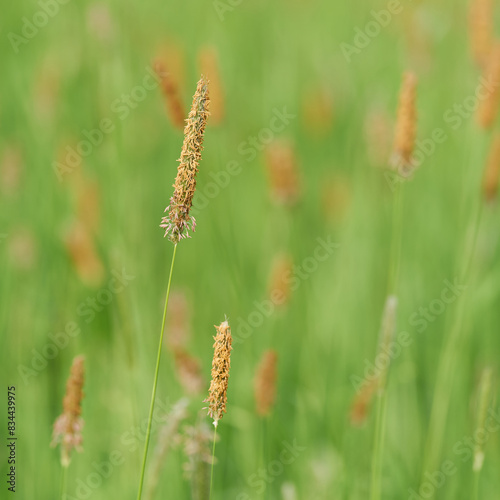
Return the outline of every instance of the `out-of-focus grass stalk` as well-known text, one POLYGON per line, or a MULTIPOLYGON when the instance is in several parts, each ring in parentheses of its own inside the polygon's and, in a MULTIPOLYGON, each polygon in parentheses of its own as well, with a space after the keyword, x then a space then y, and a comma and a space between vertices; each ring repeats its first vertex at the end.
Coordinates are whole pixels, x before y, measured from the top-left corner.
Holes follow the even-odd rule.
MULTIPOLYGON (((384 374, 379 386, 377 394, 375 429, 374 443, 372 457, 371 491, 370 496, 371 500, 379 500, 381 497, 381 488, 382 460, 384 448, 386 421, 387 399, 386 382, 387 384, 387 374, 384 374)), ((396 295, 399 275, 401 252, 402 226, 403 184, 396 186, 393 202, 391 246, 388 281, 388 291, 387 296, 396 295)))
POLYGON ((217 425, 214 425, 213 445, 212 450, 211 470, 210 477, 210 485, 209 496, 209 500, 211 500, 212 496, 213 486, 213 475, 215 456, 215 448, 217 436, 217 425))
POLYGON ((60 495, 61 500, 65 500, 66 496, 67 486, 67 484, 68 466, 63 465, 62 470, 61 480, 60 495))
MULTIPOLYGON (((433 470, 437 465, 443 444, 452 389, 453 379, 456 367, 457 355, 463 335, 463 324, 467 299, 467 295, 464 291, 458 297, 455 304, 455 312, 451 326, 445 338, 438 364, 436 380, 436 386, 433 399, 422 471, 422 478, 427 470, 433 470)), ((468 284, 470 280, 471 266, 475 251, 478 233, 482 217, 482 202, 476 209, 473 219, 466 236, 466 243, 459 269, 463 271, 459 274, 461 284, 468 284)))
MULTIPOLYGON (((452 391, 453 380, 456 373, 456 366, 460 351, 460 346, 464 336, 464 330, 463 326, 468 296, 466 289, 457 298, 454 304, 454 311, 451 321, 451 325, 445 332, 437 369, 436 384, 432 404, 429 424, 422 465, 421 478, 421 483, 426 471, 435 470, 438 464, 445 436, 448 414, 452 391)), ((473 199, 472 216, 464 237, 463 250, 458 260, 457 276, 461 285, 470 286, 471 270, 477 243, 478 235, 482 220, 484 202, 479 195, 475 197, 475 193, 480 194, 480 181, 477 170, 472 168, 464 178, 464 185, 478 187, 472 195, 473 199)), ((475 157, 469 159, 470 164, 476 165, 479 159, 475 157)), ((477 148, 478 153, 483 148, 477 148)), ((468 186, 466 191, 471 192, 468 186)))
MULTIPOLYGON (((478 408, 476 418, 476 423, 475 428, 476 432, 485 429, 485 422, 491 398, 492 380, 492 369, 488 367, 483 370, 479 386, 478 408)), ((473 500, 479 500, 479 480, 484 460, 484 442, 477 442, 475 446, 474 453, 472 470, 474 475, 472 496, 473 500)))
POLYGON ((166 317, 171 286, 174 265, 177 247, 176 243, 174 247, 170 269, 167 290, 164 308, 161 331, 160 335, 154 379, 147 427, 146 434, 144 451, 137 499, 141 499, 144 482, 145 470, 150 439, 151 431, 151 427, 154 408, 157 386, 161 355, 166 321, 166 317))

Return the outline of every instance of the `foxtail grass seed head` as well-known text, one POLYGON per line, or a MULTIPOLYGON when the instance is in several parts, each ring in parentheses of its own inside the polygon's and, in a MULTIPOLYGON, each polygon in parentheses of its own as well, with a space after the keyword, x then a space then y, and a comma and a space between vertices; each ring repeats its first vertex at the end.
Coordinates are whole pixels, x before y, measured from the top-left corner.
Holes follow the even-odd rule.
POLYGON ((472 0, 469 13, 469 31, 471 48, 474 60, 478 66, 483 67, 487 64, 488 58, 492 47, 494 35, 494 17, 493 0, 472 0))
POLYGON ((109 43, 116 39, 118 31, 116 26, 115 19, 108 5, 95 3, 89 6, 86 12, 87 24, 87 28, 91 36, 102 44, 109 43))
POLYGON ((293 148, 288 142, 282 141, 276 141, 267 148, 266 160, 271 188, 271 199, 279 205, 292 206, 298 202, 300 195, 300 184, 296 158, 293 148))
POLYGON ((176 245, 181 239, 189 237, 188 230, 195 231, 195 218, 189 215, 196 186, 196 176, 203 146, 204 131, 209 113, 208 81, 203 76, 199 81, 193 99, 192 106, 184 130, 184 140, 179 163, 177 175, 174 185, 174 194, 170 200, 170 204, 165 210, 169 214, 163 217, 160 226, 165 229, 165 235, 176 245))
POLYGON ((488 201, 492 201, 497 197, 498 187, 500 176, 500 132, 496 132, 492 144, 484 173, 482 186, 484 198, 488 201))
POLYGON ((391 159, 391 166, 398 171, 400 175, 408 176, 411 172, 413 168, 412 156, 415 144, 417 119, 416 110, 416 90, 417 80, 415 74, 411 72, 407 72, 403 76, 402 86, 400 91, 394 142, 393 153, 391 159))
POLYGON ((230 356, 232 348, 232 342, 231 329, 227 320, 215 327, 217 332, 214 338, 214 353, 211 372, 212 378, 209 390, 209 397, 204 401, 209 403, 208 410, 208 414, 214 421, 214 426, 217 427, 218 422, 226 411, 228 381, 230 365, 230 356))
POLYGON ((323 213, 328 220, 333 223, 341 223, 344 219, 350 205, 352 196, 351 192, 350 181, 347 176, 339 175, 332 176, 328 175, 319 181, 321 185, 322 205, 323 213))
POLYGON ((371 403, 378 386, 378 379, 375 377, 365 381, 365 382, 355 396, 352 403, 350 411, 350 421, 351 425, 358 427, 364 424, 368 416, 371 403))
POLYGON ((477 111, 477 119, 481 127, 485 129, 491 128, 495 121, 497 116, 500 103, 500 41, 497 41, 492 48, 484 72, 484 78, 488 84, 486 97, 480 99, 477 111))
POLYGON ((334 105, 332 96, 329 87, 330 86, 322 82, 310 88, 302 95, 302 105, 303 123, 305 130, 309 133, 311 137, 318 138, 327 136, 330 132, 334 121, 334 105))
POLYGON ((170 295, 168 312, 167 317, 167 326, 168 336, 166 339, 167 344, 173 351, 185 349, 191 336, 190 321, 190 310, 187 297, 185 293, 178 290, 173 290, 170 295))
POLYGON ((82 169, 73 173, 68 179, 68 184, 71 189, 71 194, 74 203, 76 218, 89 233, 93 235, 98 234, 100 225, 101 201, 101 195, 98 182, 94 179, 87 176, 82 169))
POLYGON ((32 94, 32 116, 46 127, 50 127, 56 117, 60 100, 61 77, 59 64, 55 64, 51 56, 46 56, 32 80, 33 85, 32 94))
POLYGON ((75 220, 71 222, 64 235, 64 243, 70 258, 77 274, 82 282, 89 286, 97 287, 101 284, 104 278, 104 267, 97 251, 94 238, 85 223, 79 220, 75 220))
POLYGON ((84 357, 80 355, 74 358, 66 388, 66 393, 63 400, 63 414, 58 417, 55 422, 53 432, 52 447, 61 444, 61 462, 64 467, 68 467, 71 459, 71 453, 74 447, 78 452, 82 452, 82 431, 84 423, 81 417, 81 405, 83 397, 83 390, 85 370, 84 361, 84 357))
POLYGON ((180 348, 174 351, 175 365, 178 380, 186 393, 193 396, 201 393, 205 383, 201 374, 201 366, 199 361, 185 350, 180 348))
POLYGON ((210 108, 211 124, 219 125, 223 121, 225 112, 224 105, 224 92, 220 70, 218 54, 215 47, 204 47, 199 54, 199 63, 202 74, 206 75, 210 82, 210 108))
MULTIPOLYGON (((491 368, 487 367, 482 372, 479 386, 479 390, 477 406, 476 427, 476 433, 484 431, 488 410, 492 397, 492 384, 493 372, 491 368)), ((482 468, 484 460, 484 442, 480 440, 477 440, 475 446, 473 464, 473 470, 478 473, 482 468)))
POLYGON ((19 193, 24 169, 22 151, 17 145, 7 145, 2 154, 0 161, 0 192, 3 197, 8 198, 15 198, 19 193))
POLYGON ((14 229, 9 235, 7 241, 7 254, 9 262, 14 268, 20 271, 30 271, 35 268, 39 261, 38 242, 32 229, 24 226, 21 226, 14 229))
POLYGON ((160 79, 160 85, 164 96, 168 114, 173 125, 182 130, 184 126, 185 111, 178 83, 174 76, 168 71, 165 63, 160 59, 156 59, 153 65, 155 71, 160 79))
POLYGON ((291 256, 287 254, 280 254, 275 257, 272 267, 269 282, 269 296, 273 303, 284 308, 289 301, 291 294, 291 289, 289 277, 293 274, 293 260, 291 256))
POLYGON ((275 403, 276 393, 277 371, 277 362, 278 358, 276 350, 269 349, 264 353, 256 372, 255 383, 254 387, 257 413, 263 417, 269 416, 275 403))

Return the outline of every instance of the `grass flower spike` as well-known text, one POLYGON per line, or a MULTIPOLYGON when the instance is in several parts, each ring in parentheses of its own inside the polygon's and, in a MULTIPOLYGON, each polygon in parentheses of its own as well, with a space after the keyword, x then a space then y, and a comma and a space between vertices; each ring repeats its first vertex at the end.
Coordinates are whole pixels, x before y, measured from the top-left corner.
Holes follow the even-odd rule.
POLYGON ((484 198, 488 201, 494 201, 497 195, 500 176, 500 134, 498 131, 494 137, 490 152, 483 177, 482 189, 484 198))
POLYGON ((84 422, 81 416, 81 404, 83 397, 83 389, 85 369, 83 356, 77 356, 74 360, 71 368, 70 375, 66 387, 66 393, 63 400, 63 414, 59 416, 55 422, 53 434, 52 447, 61 444, 61 462, 64 467, 68 467, 71 460, 71 452, 74 447, 77 451, 81 451, 82 438, 81 434, 84 422))
POLYGON ((214 419, 214 426, 217 427, 218 422, 226 411, 227 392, 230 364, 230 355, 232 348, 232 339, 230 326, 226 320, 216 327, 217 333, 215 337, 214 348, 214 353, 212 365, 212 379, 209 390, 209 397, 204 401, 209 403, 208 412, 209 416, 214 419))
POLYGON ((275 403, 276 393, 277 365, 277 352, 272 349, 266 351, 263 355, 257 370, 254 387, 255 389, 255 396, 257 411, 259 415, 264 417, 269 416, 275 403))
POLYGON ((184 119, 185 113, 178 83, 171 73, 168 72, 164 63, 161 59, 157 59, 154 64, 155 71, 160 79, 161 88, 165 98, 166 104, 170 118, 173 124, 181 130, 184 126, 184 119))
POLYGON ((477 119, 481 127, 485 129, 490 129, 495 122, 498 114, 498 110, 500 102, 500 41, 497 41, 493 46, 491 50, 484 70, 483 77, 489 83, 489 87, 487 95, 479 101, 479 105, 477 109, 477 119))
POLYGON ((195 219, 189 215, 196 186, 196 176, 201 156, 204 132, 209 111, 208 82, 203 76, 199 81, 193 99, 192 106, 184 130, 184 140, 180 158, 177 175, 174 185, 174 194, 170 200, 170 204, 165 210, 169 214, 163 217, 160 226, 165 229, 165 234, 175 245, 183 238, 189 237, 188 230, 195 231, 195 219))
POLYGON ((414 148, 416 133, 416 124, 417 120, 416 113, 416 90, 417 80, 415 75, 408 71, 404 76, 399 98, 393 153, 391 161, 392 166, 397 169, 401 175, 408 175, 413 169, 412 155, 414 148))
POLYGON ((473 56, 475 61, 480 67, 484 67, 487 62, 492 47, 494 34, 494 5, 492 0, 472 0, 469 13, 469 20, 470 42, 473 56))
POLYGON ((266 161, 270 184, 271 189, 270 194, 272 201, 278 205, 291 207, 296 205, 300 197, 300 178, 295 153, 291 143, 284 141, 277 141, 268 147, 266 154, 266 161))

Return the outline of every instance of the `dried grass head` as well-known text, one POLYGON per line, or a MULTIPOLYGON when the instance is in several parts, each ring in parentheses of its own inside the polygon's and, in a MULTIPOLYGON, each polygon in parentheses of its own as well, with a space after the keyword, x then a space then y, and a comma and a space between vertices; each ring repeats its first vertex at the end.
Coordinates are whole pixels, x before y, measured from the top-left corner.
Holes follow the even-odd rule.
POLYGON ((227 394, 230 364, 230 356, 232 348, 232 342, 231 329, 227 320, 215 327, 217 332, 214 338, 214 353, 211 372, 212 378, 209 390, 209 397, 204 401, 209 403, 208 410, 209 416, 214 419, 214 426, 217 427, 219 421, 226 412, 227 394))
POLYGON ((203 147, 203 140, 206 123, 209 113, 208 81, 203 77, 199 80, 193 99, 192 106, 184 130, 184 140, 179 163, 178 170, 174 185, 174 193, 170 201, 170 205, 164 210, 169 214, 163 217, 160 226, 165 229, 165 235, 176 245, 181 239, 189 237, 188 230, 195 231, 195 218, 189 215, 196 186, 196 177, 203 147))
POLYGON ((54 446, 61 443, 61 462, 64 467, 68 467, 71 459, 71 451, 75 448, 78 452, 82 451, 82 431, 84 423, 81 417, 81 405, 83 397, 83 389, 85 370, 84 364, 85 360, 83 356, 77 356, 74 360, 70 371, 70 375, 66 387, 66 393, 63 400, 63 414, 58 417, 54 424, 53 437, 51 445, 54 446))
POLYGON ((414 73, 410 72, 406 72, 403 76, 403 80, 400 92, 395 133, 393 152, 390 163, 393 168, 398 171, 399 175, 409 176, 414 168, 412 157, 415 143, 416 135, 417 116, 416 111, 416 93, 417 79, 414 73))
POLYGON ((278 356, 275 350, 270 349, 264 352, 260 363, 257 369, 255 381, 255 396, 257 413, 261 416, 269 416, 275 403, 276 393, 277 371, 277 364, 278 356))

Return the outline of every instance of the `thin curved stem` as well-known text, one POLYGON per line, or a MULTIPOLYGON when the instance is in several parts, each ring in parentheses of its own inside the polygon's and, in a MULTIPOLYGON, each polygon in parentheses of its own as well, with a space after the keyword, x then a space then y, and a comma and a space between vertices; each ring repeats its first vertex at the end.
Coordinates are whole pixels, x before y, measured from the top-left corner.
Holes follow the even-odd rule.
POLYGON ((217 425, 215 425, 218 422, 214 422, 214 426, 213 448, 212 453, 211 472, 210 479, 210 485, 209 500, 211 500, 212 496, 213 486, 213 475, 215 456, 215 449, 217 434, 217 425))
POLYGON ((474 472, 473 485, 473 490, 472 499, 474 500, 478 500, 479 498, 479 485, 480 471, 476 471, 474 472))
MULTIPOLYGON (((382 460, 384 448, 386 421, 387 398, 386 387, 386 382, 387 375, 386 373, 380 383, 380 387, 377 396, 377 407, 376 414, 374 444, 372 456, 372 465, 370 500, 378 500, 381 498, 381 488, 382 460)), ((397 293, 400 269, 403 219, 402 212, 403 186, 399 186, 394 196, 393 204, 392 225, 391 245, 389 266, 387 288, 387 295, 394 295, 397 293)))
POLYGON ((67 487, 67 475, 68 467, 63 465, 62 470, 60 494, 61 500, 65 500, 67 487))
MULTIPOLYGON (((432 403, 429 426, 422 471, 423 482, 426 470, 432 470, 438 462, 444 438, 447 418, 452 393, 451 389, 456 368, 458 347, 462 340, 464 328, 463 324, 466 311, 467 294, 463 291, 456 300, 455 310, 450 329, 446 332, 439 360, 436 379, 436 385, 432 403)), ((480 205, 473 219, 472 226, 468 232, 465 250, 458 271, 461 284, 470 285, 471 269, 482 218, 482 205, 480 205)))
POLYGON ((377 397, 377 408, 375 428, 375 435, 374 450, 372 458, 372 485, 370 499, 373 500, 379 500, 381 493, 381 477, 383 446, 385 435, 386 405, 387 401, 385 389, 377 397))
POLYGON ((169 275, 166 298, 164 308, 162 324, 160 338, 159 342, 155 372, 152 393, 145 443, 143 460, 141 469, 141 473, 137 498, 137 500, 141 499, 144 481, 145 472, 148 450, 150 439, 152 419, 154 409, 157 386, 162 348, 166 319, 169 298, 173 272, 175 257, 176 256, 177 244, 175 244, 174 247, 169 275))

